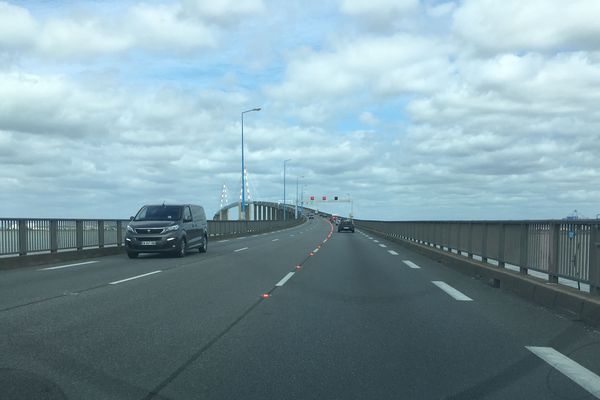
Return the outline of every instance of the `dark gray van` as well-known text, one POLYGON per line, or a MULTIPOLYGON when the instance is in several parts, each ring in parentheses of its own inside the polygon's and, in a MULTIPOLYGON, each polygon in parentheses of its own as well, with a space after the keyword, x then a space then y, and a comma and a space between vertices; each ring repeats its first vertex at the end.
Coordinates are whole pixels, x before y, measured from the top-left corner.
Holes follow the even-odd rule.
POLYGON ((206 217, 203 207, 191 204, 177 205, 163 205, 146 205, 141 208, 135 217, 131 217, 127 229, 125 239, 125 247, 127 254, 130 258, 136 258, 139 253, 172 253, 181 258, 189 250, 198 248, 201 253, 207 252, 208 240, 208 229, 206 217))

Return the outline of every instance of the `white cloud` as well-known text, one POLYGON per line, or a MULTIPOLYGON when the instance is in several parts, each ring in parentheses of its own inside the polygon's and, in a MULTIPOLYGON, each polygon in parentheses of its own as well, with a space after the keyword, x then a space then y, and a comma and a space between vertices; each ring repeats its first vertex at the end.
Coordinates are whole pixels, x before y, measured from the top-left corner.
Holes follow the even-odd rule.
POLYGON ((341 0, 340 5, 340 11, 345 14, 355 17, 359 20, 367 23, 369 27, 377 29, 387 29, 401 21, 403 18, 412 14, 419 8, 419 0, 371 0, 367 1, 359 0, 341 0))
POLYGON ((379 121, 371 112, 365 111, 359 115, 359 120, 364 123, 368 125, 376 125, 379 121))
POLYGON ((36 22, 27 9, 12 5, 10 3, 0 2, 0 51, 4 48, 13 49, 17 49, 23 46, 30 46, 36 32, 37 28, 36 22))
POLYGON ((224 29, 242 21, 246 15, 263 12, 264 6, 261 0, 232 1, 226 0, 209 2, 185 1, 161 4, 151 3, 140 3, 129 6, 118 15, 85 13, 81 12, 69 15, 56 14, 47 18, 39 17, 35 19, 26 8, 0 1, 0 52, 15 52, 22 55, 29 53, 37 54, 41 57, 53 59, 80 59, 92 56, 123 53, 130 50, 140 49, 165 52, 187 52, 198 49, 211 48, 216 46, 224 29))
POLYGON ((266 8, 262 0, 213 0, 209 1, 199 0, 182 0, 183 9, 185 13, 199 17, 203 19, 221 24, 230 24, 238 21, 245 16, 251 14, 258 14, 264 12, 266 8))
POLYGON ((435 90, 446 82, 452 72, 451 67, 446 58, 452 48, 442 40, 405 34, 399 34, 389 37, 367 37, 339 44, 333 51, 300 53, 289 61, 283 83, 271 89, 270 93, 281 98, 309 101, 322 96, 333 97, 342 96, 354 91, 365 91, 388 95, 395 95, 403 93, 430 92, 435 90))
POLYGON ((595 0, 575 0, 571 1, 555 0, 530 0, 526 1, 516 0, 466 0, 456 10, 454 16, 454 29, 463 39, 467 43, 487 51, 497 52, 512 51, 539 51, 568 49, 573 50, 598 50, 600 45, 600 3, 595 0))

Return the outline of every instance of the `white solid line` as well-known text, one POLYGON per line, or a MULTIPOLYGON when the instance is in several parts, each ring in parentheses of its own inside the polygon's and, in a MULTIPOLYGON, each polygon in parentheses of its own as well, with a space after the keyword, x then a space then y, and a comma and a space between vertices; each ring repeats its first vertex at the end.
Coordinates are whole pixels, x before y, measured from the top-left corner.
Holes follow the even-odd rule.
POLYGON ((281 287, 282 286, 294 275, 294 272, 290 272, 280 280, 275 286, 281 287))
POLYGON ((157 270, 152 272, 136 276, 120 280, 112 282, 108 283, 112 285, 113 285, 136 279, 147 276, 155 274, 162 272, 161 270, 157 270))
POLYGON ((272 239, 273 242, 276 241, 280 240, 277 238, 274 239, 272 239))
POLYGON ((442 281, 432 281, 432 283, 438 287, 456 300, 461 301, 472 301, 472 299, 462 293, 449 285, 442 281))
POLYGON ((65 265, 50 267, 39 269, 38 268, 39 271, 48 270, 53 270, 67 268, 77 266, 90 264, 99 262, 97 261, 86 261, 88 262, 83 262, 65 265))
POLYGON ((388 254, 389 253, 396 256, 399 255, 398 253, 392 250, 388 250, 388 254))
POLYGON ((407 260, 403 260, 403 263, 407 265, 409 267, 414 269, 418 269, 422 268, 420 266, 416 264, 411 261, 407 260))
POLYGON ((224 239, 226 240, 222 240, 218 241, 218 243, 222 243, 227 242, 230 240, 228 239, 224 239))
POLYGON ((530 351, 572 380, 597 398, 600 398, 600 377, 591 371, 551 347, 544 347, 524 346, 530 351))
POLYGON ((244 237, 239 237, 236 239, 244 239, 244 237))
POLYGON ((384 248, 388 247, 384 244, 379 244, 380 247, 384 248))
POLYGON ((242 248, 234 250, 234 252, 238 252, 243 251, 248 249, 248 247, 243 247, 245 248, 242 248))

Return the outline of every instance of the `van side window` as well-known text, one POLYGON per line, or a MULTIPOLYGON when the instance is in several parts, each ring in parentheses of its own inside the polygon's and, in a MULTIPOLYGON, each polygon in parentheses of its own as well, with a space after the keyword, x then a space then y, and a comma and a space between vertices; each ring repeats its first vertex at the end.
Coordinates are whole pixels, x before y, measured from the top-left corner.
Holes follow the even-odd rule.
POLYGON ((192 214, 189 207, 187 205, 184 209, 183 219, 184 221, 189 220, 193 220, 192 215, 192 214))

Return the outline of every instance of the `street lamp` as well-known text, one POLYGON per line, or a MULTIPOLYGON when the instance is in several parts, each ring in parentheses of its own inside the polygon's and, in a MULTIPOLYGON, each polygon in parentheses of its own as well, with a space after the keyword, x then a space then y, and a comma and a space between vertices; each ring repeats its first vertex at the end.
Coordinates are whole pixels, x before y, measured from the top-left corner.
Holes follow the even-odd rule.
POLYGON ((295 219, 298 219, 298 205, 299 201, 298 196, 298 190, 299 178, 304 178, 304 176, 298 177, 297 175, 296 186, 296 196, 295 213, 295 219))
POLYGON ((291 159, 288 159, 284 160, 284 183, 283 204, 283 213, 284 221, 287 220, 286 213, 286 166, 287 162, 291 161, 291 159))
POLYGON ((241 187, 242 195, 241 203, 242 219, 244 220, 246 219, 245 208, 245 177, 244 170, 245 172, 244 155, 244 114, 247 113, 261 110, 261 108, 254 108, 249 110, 243 111, 241 114, 241 141, 242 159, 241 157, 242 165, 242 171, 241 169, 242 179, 241 187))

